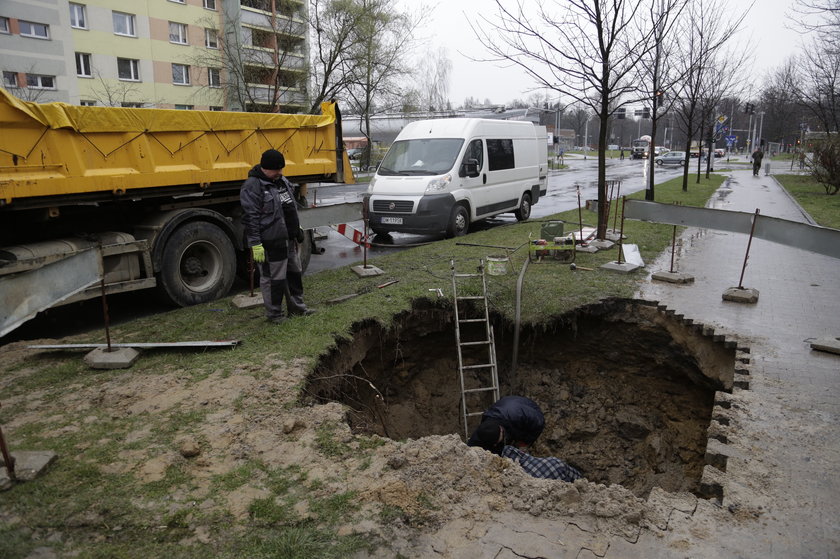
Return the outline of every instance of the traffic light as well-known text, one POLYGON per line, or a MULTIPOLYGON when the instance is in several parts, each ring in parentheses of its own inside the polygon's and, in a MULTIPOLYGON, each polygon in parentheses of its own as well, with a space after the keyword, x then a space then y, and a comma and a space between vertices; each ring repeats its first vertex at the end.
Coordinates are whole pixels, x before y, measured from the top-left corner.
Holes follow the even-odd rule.
POLYGON ((626 109, 624 107, 616 109, 615 115, 616 119, 625 119, 626 115, 626 109))
POLYGON ((744 112, 747 114, 754 114, 755 109, 755 105, 751 103, 746 103, 744 108, 744 112))

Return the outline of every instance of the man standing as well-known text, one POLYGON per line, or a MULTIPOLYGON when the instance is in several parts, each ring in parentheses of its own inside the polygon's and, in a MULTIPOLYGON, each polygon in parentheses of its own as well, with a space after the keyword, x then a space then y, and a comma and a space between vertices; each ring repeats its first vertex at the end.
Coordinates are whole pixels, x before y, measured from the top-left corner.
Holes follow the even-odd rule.
POLYGON ((526 447, 532 445, 543 431, 545 423, 544 416, 539 406, 531 399, 520 396, 505 396, 496 402, 482 414, 482 421, 466 443, 470 446, 478 446, 500 455, 506 445, 513 445, 519 447, 526 447))
POLYGON ((284 154, 270 148, 262 154, 260 163, 251 170, 241 188, 240 199, 244 214, 242 218, 246 242, 252 253, 254 262, 260 265, 260 285, 267 317, 270 322, 281 323, 286 320, 283 310, 283 300, 285 296, 288 315, 307 315, 315 312, 307 308, 303 300, 302 272, 297 243, 304 241, 304 234, 300 226, 292 184, 281 174, 285 164, 284 154))

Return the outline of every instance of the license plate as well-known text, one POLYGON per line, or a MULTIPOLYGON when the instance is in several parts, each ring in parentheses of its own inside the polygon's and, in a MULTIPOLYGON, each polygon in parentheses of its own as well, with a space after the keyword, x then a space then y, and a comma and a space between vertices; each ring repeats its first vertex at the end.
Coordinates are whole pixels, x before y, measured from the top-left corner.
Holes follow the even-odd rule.
POLYGON ((384 224, 400 225, 403 224, 403 218, 401 217, 390 217, 386 216, 381 218, 381 222, 384 224))

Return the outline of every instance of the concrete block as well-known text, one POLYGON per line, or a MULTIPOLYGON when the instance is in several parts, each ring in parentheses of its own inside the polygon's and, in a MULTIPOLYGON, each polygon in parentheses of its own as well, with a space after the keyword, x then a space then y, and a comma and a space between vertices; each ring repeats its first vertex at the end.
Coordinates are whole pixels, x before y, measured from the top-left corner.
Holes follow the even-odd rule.
POLYGON ((97 348, 85 355, 84 360, 89 367, 96 369, 109 369, 128 368, 132 366, 139 356, 139 352, 133 348, 125 347, 113 348, 110 352, 105 348, 97 348))
POLYGON ((576 252, 591 253, 595 253, 599 251, 600 249, 590 244, 588 244, 584 246, 578 245, 576 248, 576 252))
POLYGON ((5 467, 0 468, 0 491, 4 491, 9 489, 14 485, 5 467))
POLYGON ((759 297, 759 293, 758 290, 752 288, 730 287, 722 295, 723 300, 740 303, 753 304, 757 302, 759 297))
POLYGON ((666 271, 661 271, 659 272, 654 272, 651 277, 652 280, 678 284, 682 284, 693 283, 695 279, 693 275, 683 273, 666 271))
POLYGON ((233 297, 232 302, 233 306, 240 309, 247 309, 262 306, 264 301, 261 292, 255 292, 255 295, 251 296, 250 293, 243 294, 239 294, 233 297))
POLYGON ((816 350, 838 354, 840 354, 840 338, 833 338, 828 337, 824 338, 820 338, 812 342, 811 343, 811 348, 816 350))
MULTIPOLYGON (((22 481, 29 481, 33 480, 37 477, 51 464, 59 457, 54 451, 15 451, 10 453, 14 461, 14 469, 16 479, 22 481)), ((7 477, 9 476, 5 471, 5 464, 0 458, 0 463, 3 467, 7 477)))
POLYGON ((621 273, 629 273, 639 269, 639 265, 632 264, 625 262, 619 263, 616 261, 612 261, 602 265, 601 268, 604 269, 621 273))
POLYGON ((371 265, 363 266, 365 265, 359 265, 353 266, 350 269, 360 277, 369 277, 381 275, 384 273, 381 269, 371 265))
POLYGON ((608 240, 601 240, 597 239, 590 242, 588 246, 592 246, 601 250, 606 250, 611 248, 615 246, 615 242, 608 240))

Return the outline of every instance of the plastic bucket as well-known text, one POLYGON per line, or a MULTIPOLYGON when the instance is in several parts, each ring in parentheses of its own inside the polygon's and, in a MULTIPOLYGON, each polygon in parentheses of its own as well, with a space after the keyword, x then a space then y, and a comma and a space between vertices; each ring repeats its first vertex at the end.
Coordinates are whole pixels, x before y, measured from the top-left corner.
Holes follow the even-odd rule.
POLYGON ((508 256, 488 256, 486 259, 486 265, 487 273, 494 276, 505 275, 507 272, 507 265, 509 261, 508 256))

